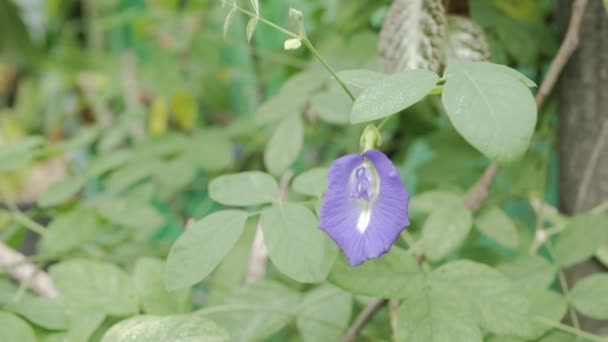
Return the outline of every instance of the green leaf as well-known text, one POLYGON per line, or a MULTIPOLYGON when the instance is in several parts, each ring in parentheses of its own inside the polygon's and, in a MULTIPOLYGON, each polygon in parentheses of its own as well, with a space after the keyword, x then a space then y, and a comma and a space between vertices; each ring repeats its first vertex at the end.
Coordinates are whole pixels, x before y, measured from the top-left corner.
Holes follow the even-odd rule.
POLYGON ((465 206, 465 201, 464 197, 458 194, 451 192, 436 190, 425 192, 413 197, 410 202, 409 207, 410 211, 428 214, 433 212, 439 208, 465 206))
POLYGON ((206 132, 203 134, 197 134, 192 137, 192 143, 187 146, 183 156, 195 163, 202 169, 206 171, 215 172, 223 170, 231 166, 234 161, 234 148, 232 143, 226 138, 219 134, 214 134, 210 132, 206 132))
POLYGON ((438 80, 438 76, 433 72, 426 70, 406 70, 397 74, 388 76, 384 78, 379 82, 365 89, 356 99, 350 115, 351 123, 356 124, 381 119, 396 113, 410 106, 423 99, 435 86, 438 80))
POLYGON ((349 323, 352 310, 352 296, 345 292, 332 286, 325 285, 317 288, 305 294, 300 305, 300 310, 297 315, 296 319, 296 323, 301 336, 304 341, 314 342, 321 341, 339 341, 349 323))
POLYGON ((299 154, 303 143, 303 125, 299 115, 290 115, 283 120, 277 127, 265 148, 264 153, 264 162, 267 170, 274 175, 280 175, 295 161, 299 154))
MULTIPOLYGON (((595 256, 605 267, 608 267, 608 244, 605 244, 602 246, 596 251, 595 256)), ((2 225, 3 224, 0 224, 0 228, 2 225)))
POLYGON ((327 168, 319 167, 307 171, 295 177, 292 184, 292 187, 294 191, 300 194, 305 195, 321 198, 326 191, 328 182, 327 177, 327 168))
POLYGON ((560 322, 566 313, 568 307, 566 299, 559 293, 545 289, 539 288, 534 289, 530 288, 528 291, 527 296, 529 304, 528 317, 532 322, 530 328, 530 333, 525 336, 526 338, 531 340, 539 338, 551 329, 551 326, 541 322, 536 322, 537 317, 553 322, 556 324, 560 322))
POLYGON ((256 27, 258 21, 258 17, 252 17, 248 22, 247 26, 246 27, 246 31, 247 41, 250 42, 253 35, 255 31, 255 27, 256 27))
POLYGON ((337 249, 335 245, 317 226, 318 219, 311 211, 302 205, 293 203, 276 205, 263 210, 260 218, 266 244, 271 261, 279 270, 288 276, 300 282, 320 282, 326 279, 328 273, 337 255, 337 249))
POLYGON ((407 297, 420 290, 424 285, 424 275, 421 271, 414 257, 398 247, 393 246, 390 252, 378 258, 372 259, 359 266, 355 267, 350 266, 344 258, 340 257, 334 265, 328 279, 333 284, 353 294, 386 298, 402 298, 407 297))
POLYGON ((491 239, 500 244, 511 249, 515 249, 519 244, 519 236, 516 227, 508 215, 506 215, 503 210, 498 207, 492 207, 484 210, 475 218, 475 224, 479 230, 491 239))
POLYGON ((64 214, 56 215, 50 224, 45 234, 41 236, 40 251, 44 254, 48 254, 52 255, 59 254, 66 252, 80 246, 84 243, 92 240, 99 226, 93 211, 88 209, 78 208, 64 214))
POLYGON ((234 17, 237 13, 237 11, 236 7, 232 7, 231 9, 226 16, 225 19, 223 27, 223 34, 224 40, 226 40, 227 34, 230 27, 230 25, 234 17))
POLYGON ((196 165, 192 161, 192 160, 186 157, 177 157, 167 162, 156 172, 155 179, 157 180, 171 192, 176 192, 182 189, 192 182, 195 179, 197 170, 196 165))
POLYGON ((51 266, 49 272, 60 294, 60 299, 69 309, 77 311, 95 311, 104 312, 110 315, 123 316, 135 314, 139 311, 139 301, 131 280, 123 270, 112 264, 81 259, 71 259, 51 266))
POLYGON ((388 71, 396 72, 406 69, 429 69, 437 72, 441 67, 442 48, 446 29, 445 11, 441 0, 412 0, 408 1, 395 1, 388 11, 380 36, 380 48, 383 64, 388 71))
POLYGON ((536 255, 523 255, 510 262, 503 263, 496 266, 497 269, 511 279, 518 288, 529 289, 539 288, 544 289, 548 288, 553 282, 556 276, 555 266, 544 258, 536 255))
POLYGON ((225 298, 235 289, 239 287, 244 283, 249 267, 251 256, 253 243, 257 230, 258 221, 251 220, 246 223, 244 231, 239 239, 230 251, 222 260, 213 272, 211 276, 213 280, 209 285, 209 289, 210 293, 208 299, 208 305, 214 305, 224 304, 225 298))
POLYGON ((438 291, 451 294, 454 299, 460 299, 467 303, 471 312, 476 318, 481 326, 493 333, 519 336, 528 334, 530 330, 529 320, 527 316, 528 305, 526 297, 520 293, 506 277, 497 271, 485 265, 465 260, 460 260, 445 264, 433 271, 431 284, 438 291))
POLYGON ((151 232, 158 228, 164 221, 164 217, 153 207, 149 205, 130 198, 112 198, 104 201, 97 204, 97 210, 100 215, 107 220, 115 224, 134 228, 146 232, 151 232))
POLYGON ((601 273, 597 274, 594 274, 583 279, 576 283, 570 294, 572 302, 575 308, 586 316, 596 319, 604 320, 608 319, 608 273, 601 273))
POLYGON ((433 342, 456 341, 479 342, 483 341, 481 332, 467 307, 457 298, 453 298, 448 294, 430 287, 422 287, 419 291, 404 300, 400 306, 397 315, 397 328, 396 335, 398 341, 419 342, 433 342))
POLYGON ((346 95, 342 89, 334 88, 324 92, 318 93, 311 98, 310 108, 318 115, 320 119, 328 123, 335 124, 349 124, 349 115, 352 105, 351 99, 346 95))
POLYGON ((57 299, 53 299, 40 297, 35 297, 28 295, 24 295, 17 300, 9 303, 5 307, 6 310, 12 311, 22 316, 33 323, 48 330, 62 330, 67 328, 67 317, 62 306, 57 299))
POLYGON ((324 84, 328 79, 327 73, 323 70, 319 69, 308 69, 289 78, 283 85, 277 94, 262 104, 255 113, 255 122, 259 124, 264 124, 277 121, 288 116, 298 114, 302 112, 309 100, 310 96, 324 84))
POLYGON ((585 214, 574 217, 566 226, 563 231, 558 237, 555 247, 555 258, 560 265, 567 267, 574 265, 590 257, 603 245, 608 241, 608 219, 602 215, 585 214))
POLYGON ((248 171, 235 174, 221 176, 212 180, 209 185, 209 194, 212 199, 225 205, 240 206, 249 206, 263 204, 272 202, 277 199, 279 191, 277 182, 271 175, 257 171, 248 171))
POLYGON ((67 335, 63 341, 89 341, 94 332, 101 326, 106 317, 105 313, 98 311, 74 311, 68 312, 69 320, 69 325, 67 335))
POLYGON ((422 228, 422 242, 425 255, 430 261, 438 261, 444 258, 450 253, 456 250, 463 243, 470 231, 472 224, 472 217, 470 211, 462 205, 439 207, 427 219, 422 228))
POLYGON ((383 73, 373 71, 364 69, 357 69, 353 70, 347 70, 338 72, 338 76, 347 84, 352 85, 358 88, 366 88, 376 84, 383 80, 387 75, 383 73))
POLYGON ((148 257, 144 257, 137 260, 133 272, 133 283, 138 293, 144 313, 163 315, 186 313, 190 311, 191 307, 191 292, 189 288, 170 292, 166 290, 164 278, 165 265, 164 262, 158 259, 148 257))
POLYGON ((149 159, 151 160, 134 161, 127 164, 111 173, 106 182, 106 190, 114 192, 119 192, 124 190, 133 184, 153 176, 164 164, 161 160, 157 159, 149 159))
POLYGON ((179 238, 172 247, 167 259, 166 272, 166 278, 167 287, 171 290, 192 286, 208 276, 226 255, 242 234, 244 226, 248 216, 246 212, 237 210, 224 210, 210 215, 190 226, 179 238))
POLYGON ((229 337, 228 333, 221 327, 214 322, 200 316, 191 314, 191 315, 160 316, 146 315, 136 316, 114 325, 106 332, 101 340, 103 342, 163 342, 168 341, 217 342, 228 341, 229 337))
POLYGON ((128 161, 131 156, 130 151, 126 150, 119 150, 104 154, 98 156, 90 162, 85 173, 87 177, 96 177, 123 165, 128 161))
POLYGON ((20 318, 13 314, 8 312, 0 311, 0 327, 2 327, 0 330, 0 341, 13 342, 36 342, 37 340, 33 330, 27 323, 20 318))
POLYGON ((0 150, 0 172, 7 172, 14 171, 30 163, 35 158, 35 149, 41 146, 44 142, 43 138, 36 136, 32 136, 7 146, 3 146, 0 150))
POLYGON ((462 62, 449 65, 444 75, 447 79, 442 94, 442 102, 451 121, 458 132, 472 145, 489 158, 498 161, 504 162, 513 160, 523 155, 528 146, 533 133, 536 122, 536 106, 532 95, 526 86, 504 71, 502 67, 491 63, 477 62, 462 62))
POLYGON ((53 206, 64 203, 69 199, 76 195, 81 189, 84 185, 84 179, 80 178, 68 178, 61 181, 51 184, 42 194, 38 200, 38 205, 41 207, 48 207, 53 206))
POLYGON ((225 304, 215 307, 211 306, 199 311, 200 314, 211 318, 229 331, 232 341, 262 341, 283 328, 293 319, 297 312, 301 296, 296 292, 277 282, 261 280, 251 285, 242 287, 232 292, 226 299, 225 304))

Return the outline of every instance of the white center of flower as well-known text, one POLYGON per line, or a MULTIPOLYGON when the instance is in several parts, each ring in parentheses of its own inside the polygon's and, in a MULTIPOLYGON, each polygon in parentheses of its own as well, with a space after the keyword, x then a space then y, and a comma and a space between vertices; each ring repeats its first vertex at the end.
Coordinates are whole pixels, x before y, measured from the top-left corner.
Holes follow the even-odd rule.
POLYGON ((376 198, 379 192, 380 181, 374 166, 367 160, 366 160, 353 171, 350 178, 351 188, 350 195, 361 209, 356 227, 362 235, 369 226, 372 212, 372 205, 376 198))
POLYGON ((371 216, 371 208, 368 206, 362 210, 359 216, 357 224, 357 228, 359 232, 364 233, 366 230, 370 222, 371 216))

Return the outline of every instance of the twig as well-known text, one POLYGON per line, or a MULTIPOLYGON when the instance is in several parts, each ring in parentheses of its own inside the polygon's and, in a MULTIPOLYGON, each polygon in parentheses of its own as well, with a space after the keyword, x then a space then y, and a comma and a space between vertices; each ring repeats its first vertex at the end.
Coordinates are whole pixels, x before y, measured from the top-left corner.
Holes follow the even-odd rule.
POLYGON ((546 76, 539 89, 535 99, 537 106, 540 108, 555 85, 561 73, 572 55, 578 47, 580 34, 580 28, 584 12, 587 4, 587 0, 575 0, 572 6, 572 11, 566 34, 562 43, 550 67, 546 76))
MULTIPOLYGON (((587 4, 587 0, 575 0, 566 35, 559 49, 557 54, 550 67, 546 77, 542 83, 536 96, 535 101, 538 108, 542 106, 556 83, 565 66, 577 47, 579 42, 580 27, 585 8, 587 4)), ((490 187, 499 168, 497 163, 492 162, 485 170, 477 182, 466 201, 467 208, 473 211, 478 209, 486 198, 490 187)), ((349 330, 343 341, 354 341, 358 333, 380 308, 388 302, 386 299, 376 299, 369 304, 359 315, 349 330)))
POLYGON ((257 226, 251 253, 250 261, 245 281, 247 284, 251 284, 263 278, 267 267, 268 256, 268 252, 264 241, 263 230, 262 232, 261 221, 257 226))
POLYGON ((604 148, 604 146, 608 137, 608 119, 605 119, 603 123, 598 137, 593 147, 587 163, 586 163, 581 182, 581 186, 578 190, 575 203, 575 212, 579 211, 591 185, 591 183, 593 172, 596 168, 599 160, 600 155, 604 148))
POLYGON ((135 120, 131 128, 132 135, 135 140, 141 140, 144 135, 144 127, 142 122, 143 118, 141 111, 142 107, 140 100, 138 83, 137 78, 137 63, 136 56, 132 50, 128 52, 124 53, 122 57, 124 66, 123 75, 123 80, 124 96, 128 113, 130 115, 136 116, 138 120, 135 120))
MULTIPOLYGON (((268 253, 264 240, 262 228, 263 223, 259 221, 253 243, 252 248, 249 266, 246 276, 246 283, 249 284, 253 283, 263 278, 267 267, 268 253)), ((287 200, 288 192, 288 187, 291 179, 294 175, 294 171, 290 169, 285 172, 281 178, 279 186, 279 195, 278 202, 282 203, 287 200)))
POLYGON ((381 308, 389 302, 387 299, 373 299, 361 312, 357 317, 355 321, 351 326, 348 331, 345 335, 342 340, 344 342, 354 342, 356 338, 359 333, 364 327, 381 308))
MULTIPOLYGON (((538 108, 541 108, 560 76, 568 61, 576 49, 579 43, 580 27, 585 8, 587 4, 587 0, 576 0, 573 4, 570 20, 565 37, 550 67, 546 77, 542 83, 536 95, 535 100, 538 108)), ((468 208, 478 208, 486 197, 490 186, 498 169, 498 165, 493 161, 486 169, 482 175, 476 186, 471 193, 467 202, 468 208)))
POLYGON ((487 197, 489 188, 498 170, 498 165, 493 161, 486 169, 481 176, 477 182, 475 187, 468 197, 466 201, 466 206, 469 210, 474 212, 479 209, 483 200, 487 197))
POLYGON ((32 291, 44 297, 50 298, 54 298, 58 296, 58 293, 49 275, 45 272, 39 269, 33 264, 26 261, 26 256, 14 250, 0 241, 0 267, 6 267, 8 274, 13 278, 23 284, 29 284, 32 291))

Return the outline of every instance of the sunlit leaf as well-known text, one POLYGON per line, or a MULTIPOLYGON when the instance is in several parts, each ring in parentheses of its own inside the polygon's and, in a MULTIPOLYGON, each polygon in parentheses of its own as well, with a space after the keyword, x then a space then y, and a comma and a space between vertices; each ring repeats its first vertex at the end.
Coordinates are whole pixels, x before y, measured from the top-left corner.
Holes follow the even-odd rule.
POLYGON ((136 316, 120 322, 112 327, 106 332, 101 340, 103 342, 154 342, 177 341, 192 341, 219 342, 228 341, 229 337, 228 333, 222 328, 214 322, 195 314, 188 315, 162 316, 145 315, 136 316))

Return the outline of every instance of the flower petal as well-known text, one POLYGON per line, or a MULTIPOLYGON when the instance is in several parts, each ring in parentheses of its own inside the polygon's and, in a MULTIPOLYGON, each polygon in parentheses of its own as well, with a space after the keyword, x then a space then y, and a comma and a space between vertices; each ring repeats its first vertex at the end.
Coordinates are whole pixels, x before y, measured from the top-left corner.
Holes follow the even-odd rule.
POLYGON ((350 195, 351 188, 349 183, 352 172, 364 161, 362 156, 358 154, 352 154, 341 157, 333 162, 328 172, 328 186, 320 211, 320 218, 319 227, 329 235, 338 245, 349 259, 364 261, 363 249, 361 248, 360 233, 356 227, 361 211, 350 195))
POLYGON ((352 266, 358 265, 371 258, 377 257, 388 252, 400 233, 409 223, 407 214, 408 202, 408 195, 402 183, 401 177, 392 163, 382 152, 375 150, 365 152, 362 156, 355 154, 342 157, 333 162, 328 173, 328 188, 321 209, 319 227, 327 233, 340 247, 352 266), (351 195, 351 176, 354 170, 361 165, 366 158, 375 168, 379 183, 378 194, 370 204, 369 210, 365 210, 351 195))
POLYGON ((388 252, 401 232, 409 225, 408 212, 408 204, 409 196, 404 186, 401 178, 397 170, 389 158, 381 152, 376 150, 369 150, 362 155, 373 164, 380 180, 379 194, 377 196, 376 201, 372 204, 370 222, 364 234, 366 238, 365 247, 365 253, 368 258, 377 257, 388 252))

